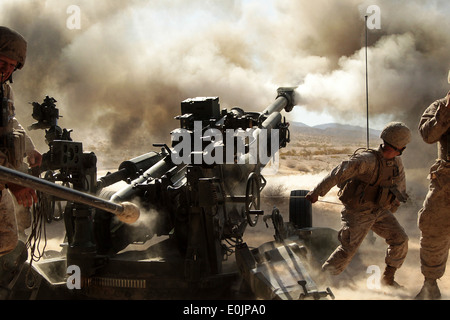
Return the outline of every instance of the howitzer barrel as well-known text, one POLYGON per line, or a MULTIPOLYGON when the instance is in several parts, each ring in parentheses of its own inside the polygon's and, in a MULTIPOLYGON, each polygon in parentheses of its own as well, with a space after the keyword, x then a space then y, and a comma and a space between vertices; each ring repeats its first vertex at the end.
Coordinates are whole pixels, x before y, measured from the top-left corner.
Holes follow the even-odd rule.
POLYGON ((151 167, 164 157, 156 152, 149 152, 149 153, 139 156, 130 160, 125 161, 121 163, 117 171, 113 173, 108 174, 97 181, 97 190, 111 185, 117 182, 122 181, 129 179, 133 180, 137 178, 145 171, 151 167))
POLYGON ((276 100, 265 109, 262 113, 265 114, 269 115, 276 112, 281 112, 284 108, 289 113, 292 109, 294 105, 294 100, 295 88, 293 87, 281 87, 277 89, 277 95, 278 93, 276 100))
POLYGON ((269 116, 264 120, 259 128, 254 131, 253 136, 256 138, 260 133, 261 129, 265 129, 268 130, 276 128, 277 124, 281 122, 282 116, 280 112, 284 109, 288 112, 290 112, 294 105, 294 99, 295 87, 280 87, 277 91, 277 97, 274 102, 267 107, 261 114, 269 116))
POLYGON ((72 189, 59 185, 43 179, 39 178, 14 170, 1 166, 0 167, 0 180, 5 181, 40 191, 44 193, 70 201, 87 205, 99 209, 115 214, 121 222, 130 223, 135 222, 139 217, 140 213, 138 207, 132 203, 126 202, 120 204, 109 201, 72 189))
MULTIPOLYGON (((135 195, 136 191, 133 186, 144 183, 149 179, 155 178, 159 178, 167 172, 172 169, 176 167, 172 162, 167 160, 164 158, 159 161, 147 170, 144 173, 134 180, 131 183, 115 193, 111 198, 111 200, 119 202, 131 200, 135 195)), ((165 156, 170 158, 170 155, 165 156)))
MULTIPOLYGON (((289 112, 293 109, 294 101, 295 87, 280 87, 277 91, 277 96, 274 102, 269 105, 261 114, 267 117, 260 125, 252 134, 254 139, 250 143, 251 145, 255 145, 257 149, 257 154, 261 156, 260 149, 261 145, 260 145, 258 137, 264 129, 267 135, 266 138, 272 138, 271 130, 280 128, 280 124, 282 121, 282 116, 281 111, 286 110, 284 111, 289 112)), ((290 141, 288 137, 284 138, 282 137, 285 135, 277 135, 276 139, 282 138, 279 142, 278 148, 285 146, 285 143, 290 141)), ((267 151, 269 146, 263 144, 263 148, 267 151)), ((250 157, 247 154, 246 157, 250 157)))

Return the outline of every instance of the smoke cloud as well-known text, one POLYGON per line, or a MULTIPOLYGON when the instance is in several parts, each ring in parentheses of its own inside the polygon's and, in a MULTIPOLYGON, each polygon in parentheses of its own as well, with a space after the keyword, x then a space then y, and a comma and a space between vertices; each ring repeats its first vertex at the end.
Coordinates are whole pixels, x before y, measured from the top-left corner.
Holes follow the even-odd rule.
MULTIPOLYGON (((406 122, 415 133, 413 144, 424 153, 422 163, 435 157, 435 147, 425 148, 415 132, 422 111, 436 99, 444 96, 448 88, 446 82, 449 67, 448 56, 450 41, 447 34, 450 23, 445 15, 450 6, 445 0, 425 1, 356 1, 293 1, 277 0, 255 1, 135 1, 5 0, 0 3, 1 23, 21 32, 29 42, 28 58, 24 69, 16 73, 14 87, 16 94, 17 115, 24 127, 32 123, 30 101, 41 101, 47 95, 55 97, 62 116, 59 125, 74 130, 72 137, 76 140, 97 144, 103 140, 108 147, 127 151, 134 155, 147 151, 153 142, 168 142, 170 130, 178 126, 173 117, 179 114, 180 101, 197 96, 219 96, 223 109, 237 105, 252 111, 263 110, 274 98, 277 86, 298 86, 298 104, 310 111, 326 111, 342 122, 355 123, 365 119, 365 15, 372 15, 366 9, 373 4, 379 7, 380 29, 368 30, 368 56, 370 120, 376 124, 393 120, 406 122), (80 13, 80 28, 70 29, 67 24, 73 13, 66 10, 76 4, 80 13)), ((33 132, 36 140, 41 140, 42 134, 33 132)), ((406 154, 406 164, 413 165, 406 154)))

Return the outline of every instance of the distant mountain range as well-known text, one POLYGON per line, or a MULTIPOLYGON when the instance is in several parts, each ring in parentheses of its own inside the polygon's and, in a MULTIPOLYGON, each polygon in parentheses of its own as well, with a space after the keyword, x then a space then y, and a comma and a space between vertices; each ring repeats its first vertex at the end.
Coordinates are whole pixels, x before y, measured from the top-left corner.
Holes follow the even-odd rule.
MULTIPOLYGON (((367 128, 359 126, 335 123, 330 123, 322 124, 314 126, 309 126, 301 122, 296 122, 290 121, 290 131, 306 134, 314 134, 331 136, 350 137, 348 138, 366 136, 367 128)), ((380 130, 374 129, 369 128, 370 137, 379 137, 381 132, 380 130)))

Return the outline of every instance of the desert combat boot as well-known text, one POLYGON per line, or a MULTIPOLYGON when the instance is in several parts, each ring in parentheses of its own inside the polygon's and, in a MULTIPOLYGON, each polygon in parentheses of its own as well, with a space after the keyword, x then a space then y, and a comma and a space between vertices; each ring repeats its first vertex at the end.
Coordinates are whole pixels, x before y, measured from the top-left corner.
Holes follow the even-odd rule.
POLYGON ((395 281, 394 278, 397 268, 387 265, 383 274, 383 276, 381 280, 381 284, 387 286, 395 288, 401 288, 402 286, 395 281))
POLYGON ((437 284, 436 279, 433 279, 425 278, 425 280, 422 288, 415 298, 417 300, 437 300, 441 298, 441 294, 439 288, 437 284))

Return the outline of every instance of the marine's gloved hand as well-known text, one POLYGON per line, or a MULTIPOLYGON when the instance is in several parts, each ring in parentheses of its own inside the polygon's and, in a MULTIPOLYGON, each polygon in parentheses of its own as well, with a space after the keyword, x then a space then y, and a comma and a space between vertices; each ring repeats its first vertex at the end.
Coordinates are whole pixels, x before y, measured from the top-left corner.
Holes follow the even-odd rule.
POLYGON ((38 201, 37 196, 35 190, 29 188, 14 184, 8 183, 8 187, 13 195, 14 195, 18 203, 28 208, 32 206, 33 202, 37 202, 38 201))
MULTIPOLYGON (((446 98, 446 102, 445 106, 446 108, 450 108, 450 90, 447 94, 446 98)), ((450 74, 449 76, 449 81, 450 79, 450 74)))
POLYGON ((42 162, 42 154, 36 150, 31 150, 31 151, 27 153, 27 159, 29 166, 33 168, 34 167, 41 166, 42 162))
POLYGON ((398 201, 397 199, 391 204, 390 211, 393 213, 395 213, 398 209, 400 205, 400 201, 398 201))
POLYGON ((311 191, 304 197, 308 200, 312 203, 313 203, 317 202, 319 197, 317 193, 316 195, 313 191, 311 191))

